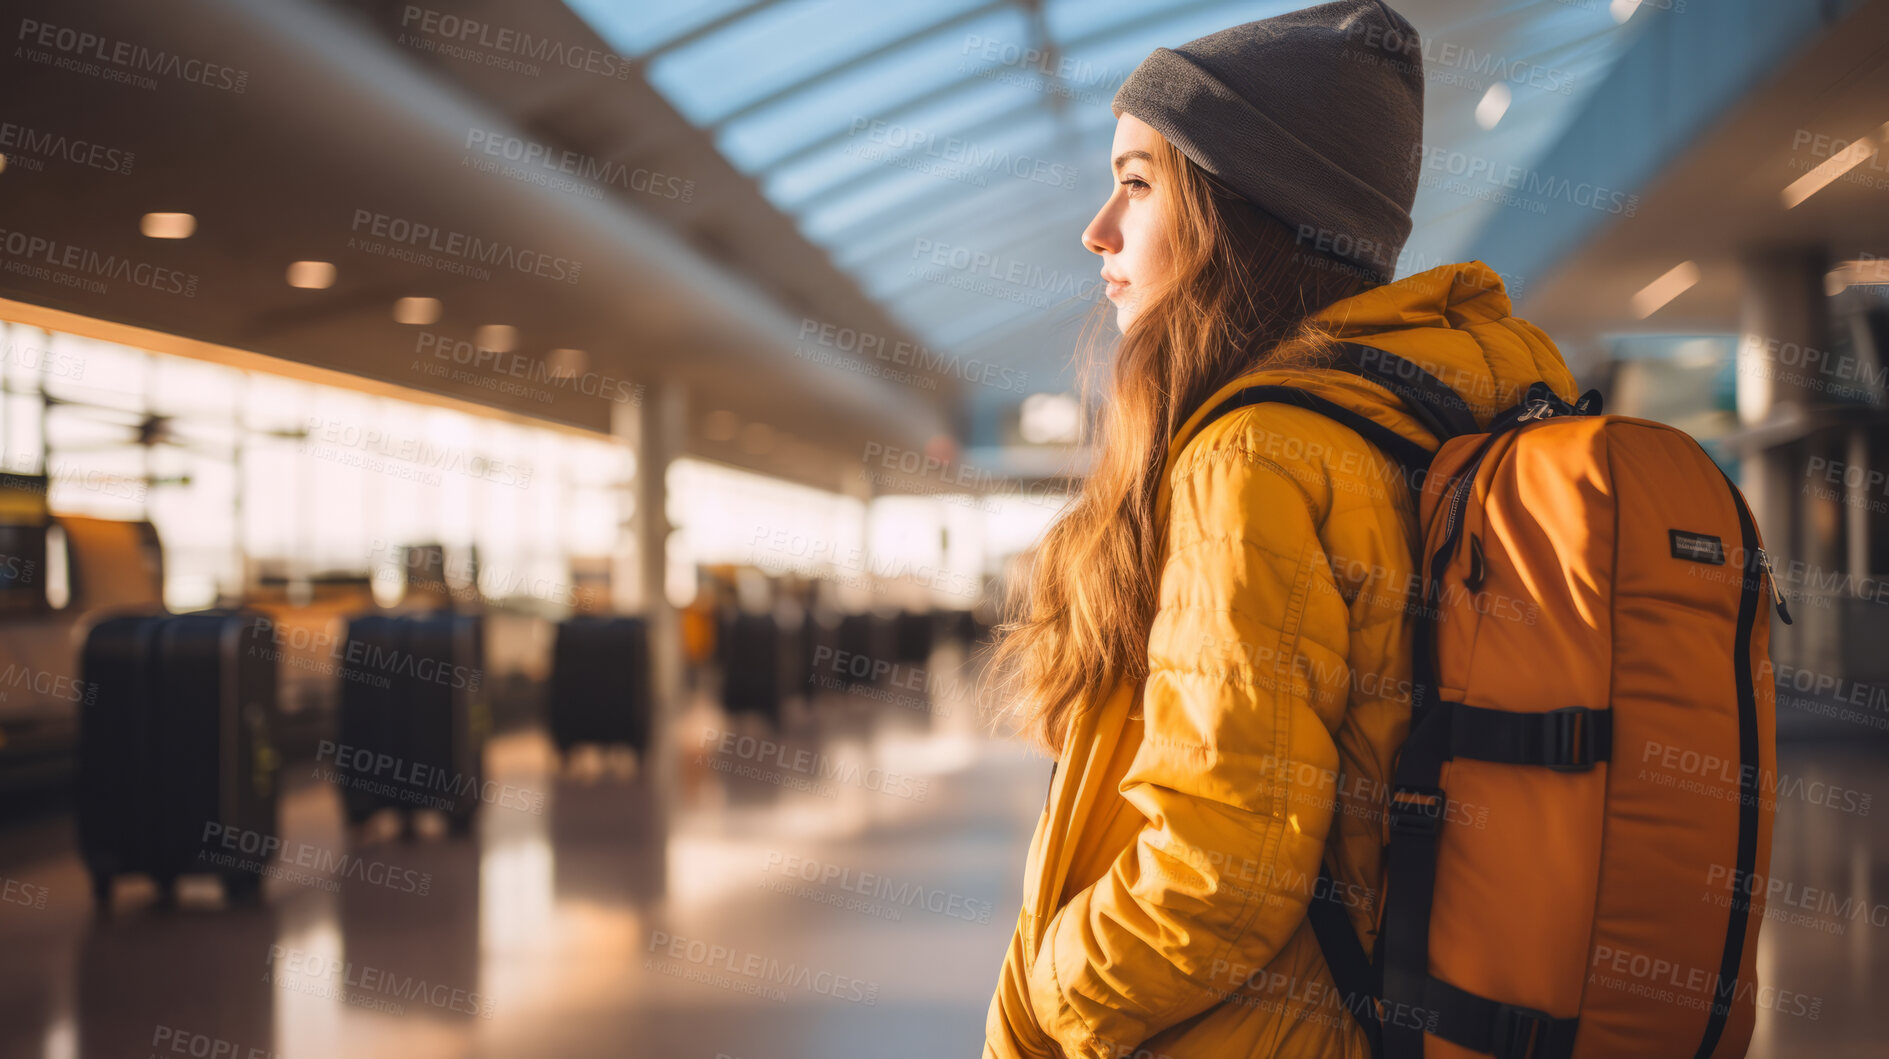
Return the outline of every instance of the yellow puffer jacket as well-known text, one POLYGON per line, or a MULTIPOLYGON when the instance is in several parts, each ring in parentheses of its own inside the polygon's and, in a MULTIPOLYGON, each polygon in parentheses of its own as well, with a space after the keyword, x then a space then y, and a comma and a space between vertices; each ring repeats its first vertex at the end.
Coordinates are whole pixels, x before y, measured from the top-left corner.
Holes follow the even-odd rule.
MULTIPOLYGON (((1304 914, 1324 856, 1366 950, 1373 944, 1387 782, 1409 722, 1411 616, 1406 602, 1418 533, 1408 491, 1396 468, 1353 432, 1314 412, 1274 402, 1236 410, 1188 437, 1209 409, 1243 386, 1280 383, 1310 390, 1432 448, 1434 440, 1385 388, 1336 370, 1283 369, 1246 374, 1202 404, 1170 450, 1162 495, 1167 547, 1145 686, 1123 686, 1073 721, 1026 861, 1023 906, 987 1019, 985 1059, 1367 1057, 1364 1037, 1341 1005, 1304 914)), ((1484 424, 1539 379, 1572 401, 1575 383, 1555 347, 1539 329, 1514 317, 1498 276, 1480 261, 1439 267, 1338 302, 1320 314, 1339 336, 1416 361, 1459 392, 1484 424)))

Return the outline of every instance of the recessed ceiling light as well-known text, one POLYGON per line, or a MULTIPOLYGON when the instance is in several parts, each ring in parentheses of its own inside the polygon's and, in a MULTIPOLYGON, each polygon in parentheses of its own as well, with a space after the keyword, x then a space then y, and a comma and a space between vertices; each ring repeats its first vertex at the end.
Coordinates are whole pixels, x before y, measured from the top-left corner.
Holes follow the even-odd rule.
POLYGON ((333 285, 336 274, 336 267, 330 262, 309 260, 292 262, 287 268, 287 283, 293 287, 305 289, 327 289, 333 285))
POLYGON ((734 438, 740 427, 740 420, 732 411, 718 410, 707 413, 703 421, 703 434, 707 439, 715 441, 728 441, 734 438))
POLYGON ((511 325, 490 324, 480 326, 475 333, 475 344, 478 348, 498 352, 509 352, 514 348, 517 340, 517 329, 511 325))
POLYGON ((393 316, 397 323, 413 325, 425 325, 437 322, 441 315, 442 305, 438 299, 430 297, 411 296, 399 299, 394 303, 393 316))
POLYGON ((1631 301, 1631 308, 1637 318, 1646 319, 1697 283, 1700 277, 1699 269, 1694 262, 1688 260, 1674 267, 1634 295, 1631 301))
POLYGON ((740 430, 740 443, 743 451, 753 455, 764 455, 773 449, 775 442, 775 433, 771 427, 762 423, 749 423, 740 430))
POLYGON ((587 355, 584 350, 572 348, 558 348, 549 351, 546 357, 547 363, 555 376, 562 377, 572 377, 584 372, 587 362, 587 355))
POLYGON ((140 227, 142 234, 149 238, 170 239, 184 239, 193 235, 197 224, 195 217, 188 213, 176 213, 154 212, 143 215, 140 227))

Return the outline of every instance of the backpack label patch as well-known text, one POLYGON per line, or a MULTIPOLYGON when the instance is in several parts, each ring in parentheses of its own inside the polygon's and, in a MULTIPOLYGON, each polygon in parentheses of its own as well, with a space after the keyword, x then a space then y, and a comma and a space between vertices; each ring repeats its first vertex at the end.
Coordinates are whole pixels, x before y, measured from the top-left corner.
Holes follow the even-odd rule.
POLYGON ((1676 558, 1712 565, 1722 565, 1726 562, 1720 537, 1671 529, 1669 533, 1671 555, 1676 558))

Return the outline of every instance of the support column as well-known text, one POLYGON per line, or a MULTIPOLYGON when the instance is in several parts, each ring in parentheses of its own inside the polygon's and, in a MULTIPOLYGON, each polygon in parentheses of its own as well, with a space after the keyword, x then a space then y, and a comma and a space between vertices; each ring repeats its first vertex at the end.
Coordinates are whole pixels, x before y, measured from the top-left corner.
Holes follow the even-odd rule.
POLYGON ((682 453, 687 435, 687 392, 678 382, 652 382, 639 391, 640 401, 614 406, 611 432, 631 445, 635 459, 634 479, 622 492, 628 548, 619 548, 612 600, 622 609, 642 615, 647 623, 652 671, 653 709, 650 752, 645 762, 650 788, 664 819, 669 799, 677 787, 673 724, 687 704, 682 701, 680 618, 664 592, 668 537, 672 528, 666 517, 666 478, 669 465, 682 453))
MULTIPOLYGON (((1828 258, 1818 246, 1752 250, 1741 257, 1740 339, 1736 355, 1737 410, 1741 426, 1763 423, 1787 405, 1806 412, 1825 400, 1816 388, 1817 367, 1830 347, 1824 281, 1828 258)), ((1787 443, 1765 451, 1748 453, 1741 463, 1740 483, 1779 571, 1789 571, 1788 561, 1807 564, 1811 571, 1839 569, 1845 557, 1837 553, 1835 537, 1817 524, 1800 445, 1787 443)), ((1774 657, 1795 664, 1828 667, 1830 659, 1807 657, 1805 652, 1825 649, 1835 632, 1831 624, 1837 611, 1800 605, 1797 627, 1773 626, 1774 657)), ((1818 437, 1814 428, 1802 435, 1808 441, 1818 437)), ((1791 588, 1787 572, 1783 587, 1791 588)))

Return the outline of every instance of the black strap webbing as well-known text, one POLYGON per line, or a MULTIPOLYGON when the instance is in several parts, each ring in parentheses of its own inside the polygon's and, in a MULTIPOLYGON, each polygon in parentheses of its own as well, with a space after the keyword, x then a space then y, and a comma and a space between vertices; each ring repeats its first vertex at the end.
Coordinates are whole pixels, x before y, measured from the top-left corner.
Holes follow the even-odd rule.
POLYGON ((1316 890, 1308 907, 1307 915, 1328 968, 1345 1006, 1366 1035, 1373 1059, 1382 1057, 1382 1042, 1376 1008, 1377 992, 1374 970, 1351 923, 1329 873, 1321 866, 1316 890))
POLYGON ((1397 993, 1415 998, 1413 1006, 1387 1008, 1386 1025, 1407 1026, 1420 1035, 1424 1031, 1464 1048, 1500 1059, 1569 1059, 1579 1024, 1578 1017, 1557 1018, 1539 1010, 1499 1002, 1467 991, 1428 974, 1404 981, 1400 972, 1387 970, 1387 987, 1395 984, 1397 993))
POLYGON ((1451 725, 1450 756, 1498 763, 1541 766, 1559 771, 1590 770, 1597 762, 1610 760, 1612 710, 1574 707, 1534 713, 1506 711, 1452 703, 1442 703, 1455 714, 1451 725))
POLYGON ((1453 437, 1482 432, 1472 410, 1458 392, 1415 363, 1377 348, 1357 343, 1341 343, 1345 356, 1331 366, 1379 383, 1396 395, 1440 443, 1453 437))
POLYGON ((1423 474, 1427 472, 1433 454, 1419 443, 1409 440, 1388 427, 1320 396, 1295 387, 1267 385, 1245 388, 1232 394, 1210 412, 1196 428, 1196 433, 1227 413, 1242 407, 1268 402, 1292 404, 1321 414, 1353 430, 1398 465, 1413 494, 1421 491, 1423 474))

